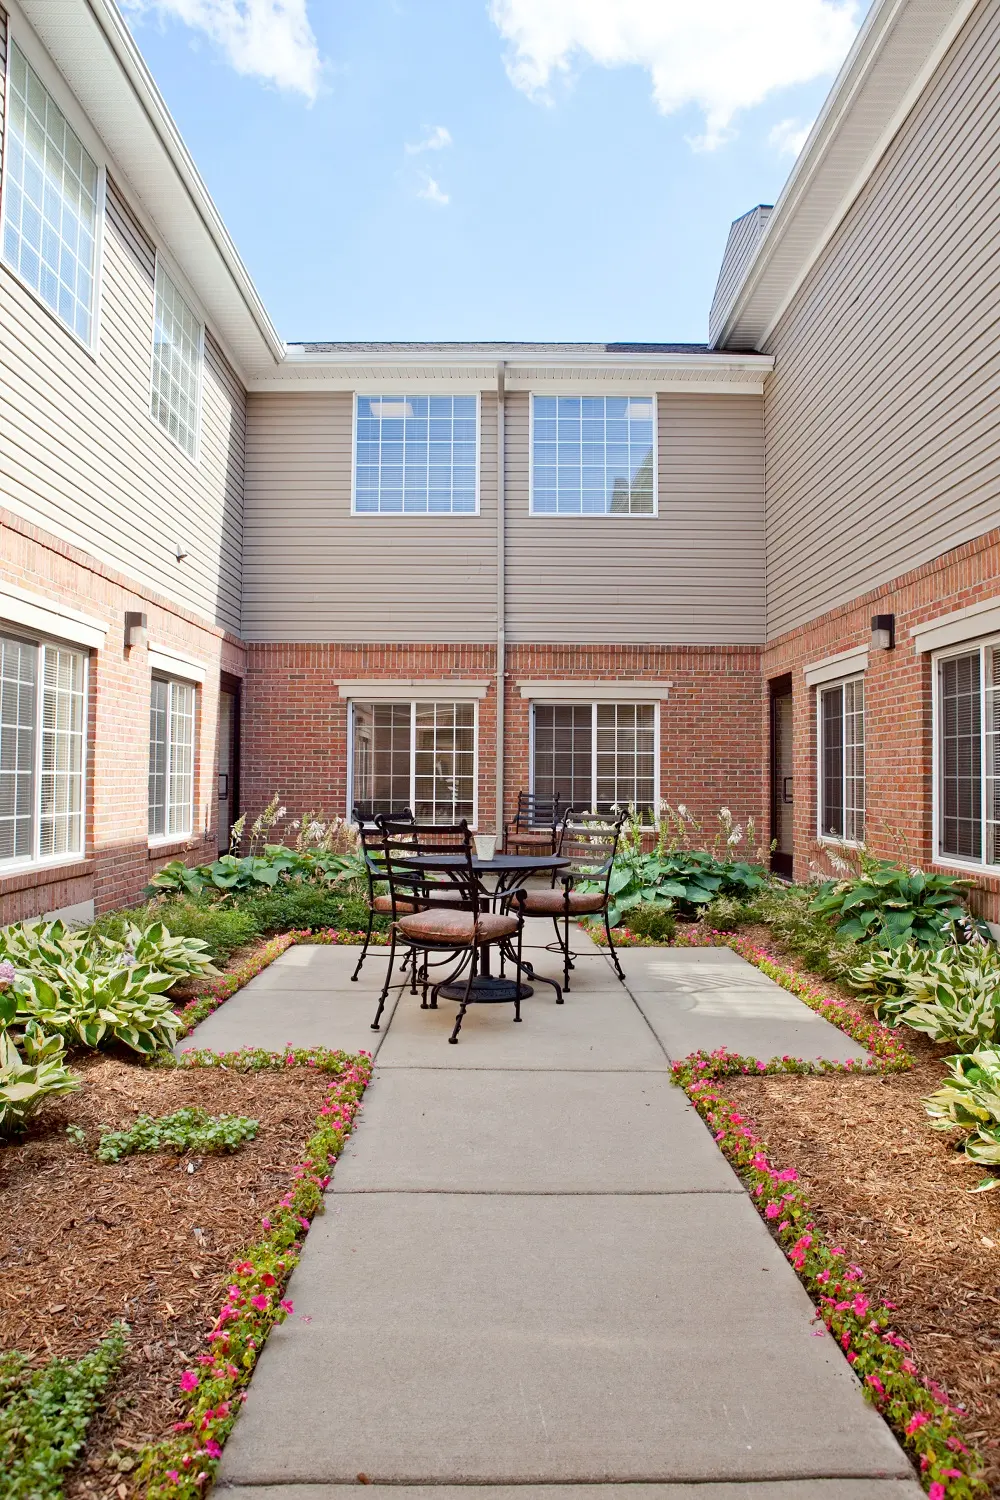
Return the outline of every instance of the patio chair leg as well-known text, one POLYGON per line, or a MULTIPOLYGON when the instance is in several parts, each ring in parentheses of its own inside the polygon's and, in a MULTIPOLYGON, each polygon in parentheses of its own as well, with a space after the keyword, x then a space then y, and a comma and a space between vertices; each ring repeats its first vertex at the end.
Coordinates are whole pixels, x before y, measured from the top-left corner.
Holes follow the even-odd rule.
MULTIPOLYGON (((573 966, 570 959, 569 938, 569 913, 567 910, 564 920, 563 948, 564 962, 564 980, 563 991, 567 994, 570 990, 570 971, 573 966)), ((561 995, 557 1001, 558 1005, 564 1002, 561 995)))
POLYGON ((478 965, 478 950, 473 950, 473 954, 465 993, 451 1034, 448 1039, 450 1044, 457 1044, 459 1034, 464 1016, 469 1005, 472 986, 477 973, 478 965))
POLYGON ((520 1023, 522 1018, 520 1013, 521 995, 520 997, 521 981, 522 959, 523 915, 518 929, 514 976, 515 989, 514 1008, 514 1023, 520 1023))
POLYGON ((559 950, 564 958, 564 964, 568 962, 568 968, 571 970, 575 969, 572 954, 567 951, 563 941, 563 937, 560 931, 558 917, 552 916, 553 923, 559 950))
POLYGON ((619 961, 612 937, 607 908, 603 913, 605 932, 613 963, 620 981, 624 983, 626 978, 619 961))
POLYGON ((384 1009, 388 993, 390 980, 394 963, 396 946, 396 932, 394 926, 391 933, 390 954, 383 989, 379 999, 375 1018, 371 1026, 372 1031, 378 1031, 380 1027, 380 1022, 384 1009))
POLYGON ((374 909, 369 905, 367 929, 363 946, 355 970, 351 976, 352 982, 356 982, 358 978, 369 947, 373 927, 374 917, 374 909))

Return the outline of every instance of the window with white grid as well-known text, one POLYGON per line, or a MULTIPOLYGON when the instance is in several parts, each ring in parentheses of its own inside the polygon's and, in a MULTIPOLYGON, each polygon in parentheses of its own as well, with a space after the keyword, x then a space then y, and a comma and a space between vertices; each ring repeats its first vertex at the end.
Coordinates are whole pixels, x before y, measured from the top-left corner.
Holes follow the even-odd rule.
POLYGON ((656 514, 655 435, 655 401, 653 397, 595 396, 532 396, 531 513, 536 514, 656 514))
POLYGON ((201 325, 158 259, 156 264, 151 392, 151 414, 172 440, 193 460, 197 454, 203 337, 201 325))
POLYGON ((352 707, 353 764, 350 805, 362 804, 367 815, 396 812, 408 806, 420 822, 455 823, 463 819, 473 826, 476 814, 476 708, 473 702, 401 702, 354 703, 352 707))
POLYGON ((988 866, 1000 866, 1000 642, 993 641, 938 657, 935 666, 935 731, 937 766, 935 797, 938 856, 988 866))
POLYGON ((99 169, 17 45, 10 44, 8 110, 3 159, 3 258, 54 313, 88 346, 93 339, 99 187, 99 169))
POLYGON ((533 705, 532 746, 532 789, 536 796, 550 798, 558 794, 562 806, 603 813, 634 805, 646 821, 653 821, 657 800, 656 755, 657 726, 655 704, 602 703, 533 705))
POLYGON ((150 838, 167 838, 189 834, 193 827, 194 773, 195 688, 190 684, 155 676, 151 683, 148 799, 149 803, 148 830, 150 838))
POLYGON ((859 677, 819 689, 819 788, 821 836, 856 843, 864 842, 865 811, 864 679, 859 677))
POLYGON ((355 513, 469 514, 478 511, 478 396, 412 396, 394 395, 356 396, 355 513))
POLYGON ((59 646, 0 635, 0 864, 41 861, 83 853, 84 845, 86 702, 86 654, 59 646))

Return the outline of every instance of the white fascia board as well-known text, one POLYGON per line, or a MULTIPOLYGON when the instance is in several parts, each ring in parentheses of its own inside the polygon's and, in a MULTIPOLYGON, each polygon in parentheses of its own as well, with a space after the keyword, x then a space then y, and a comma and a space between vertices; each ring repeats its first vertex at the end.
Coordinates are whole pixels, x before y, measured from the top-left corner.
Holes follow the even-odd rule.
POLYGON ((109 622, 87 615, 63 605, 58 601, 3 583, 0 587, 0 626, 6 622, 53 638, 92 649, 102 649, 110 627, 109 622))
POLYGON ((187 657, 168 647, 150 645, 147 652, 150 669, 161 672, 168 676, 198 684, 205 683, 209 671, 206 664, 187 657))
POLYGON ((979 0, 877 0, 866 19, 776 203, 711 346, 723 349, 729 342, 760 349, 876 167, 979 0), (800 244, 794 243, 797 219, 801 220, 800 244))
POLYGON ((516 684, 523 700, 543 702, 578 702, 595 701, 602 702, 657 701, 668 699, 673 681, 652 682, 648 681, 618 681, 603 679, 598 681, 575 680, 548 681, 518 680, 516 684))
POLYGON ((1000 633, 1000 598, 992 598, 912 627, 910 633, 916 653, 925 653, 1000 633))
POLYGON ((489 681, 448 679, 434 680, 400 679, 387 681, 362 679, 338 680, 337 685, 341 699, 378 702, 407 701, 459 701, 480 700, 485 697, 490 685, 489 681))
POLYGON ((807 686, 812 686, 856 675, 867 671, 869 660, 869 646, 861 646, 836 654, 804 667, 804 675, 807 686))

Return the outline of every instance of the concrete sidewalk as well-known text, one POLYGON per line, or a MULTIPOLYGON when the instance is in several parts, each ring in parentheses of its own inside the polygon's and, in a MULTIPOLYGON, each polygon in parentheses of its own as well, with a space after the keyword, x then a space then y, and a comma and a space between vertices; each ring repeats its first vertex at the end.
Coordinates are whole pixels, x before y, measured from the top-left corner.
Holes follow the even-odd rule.
MULTIPOLYGON (((362 1039, 384 972, 385 954, 372 954, 357 986, 348 981, 357 954, 345 949, 293 949, 197 1030, 193 1044, 236 1046, 272 1037, 298 1044, 378 1045, 377 1064, 359 1129, 349 1143, 290 1286, 296 1314, 269 1339, 223 1459, 219 1484, 238 1500, 322 1500, 364 1477, 403 1500, 434 1490, 441 1500, 484 1487, 500 1500, 601 1500, 626 1484, 656 1500, 915 1500, 922 1492, 901 1449, 863 1397, 836 1344, 814 1324, 809 1300, 702 1123, 669 1078, 669 1056, 721 1043, 741 1052, 855 1056, 846 1039, 728 950, 629 950, 622 955, 630 986, 618 983, 605 956, 583 937, 572 990, 560 1007, 540 985, 515 1026, 508 1005, 470 1008, 457 1048, 446 1045, 455 1007, 426 1012, 404 992, 381 1033, 362 1039)), ((544 952, 552 927, 532 923, 533 962, 556 976, 558 959, 544 952)))

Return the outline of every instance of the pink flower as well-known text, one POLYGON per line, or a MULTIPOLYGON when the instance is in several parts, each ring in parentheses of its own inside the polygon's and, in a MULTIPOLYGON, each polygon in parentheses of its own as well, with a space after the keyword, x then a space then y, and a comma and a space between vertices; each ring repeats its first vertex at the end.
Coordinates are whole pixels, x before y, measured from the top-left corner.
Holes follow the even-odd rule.
POLYGON ((214 1459, 219 1459, 222 1455, 222 1451, 221 1447, 215 1439, 210 1439, 205 1442, 204 1449, 205 1453, 210 1457, 214 1459))
POLYGON ((930 1486, 928 1492, 928 1500, 945 1500, 946 1494, 945 1488, 942 1483, 935 1481, 930 1486))
POLYGON ((251 1305, 261 1311, 266 1311, 270 1304, 268 1298, 261 1294, 253 1296, 250 1300, 251 1305))
POLYGON ((171 1482, 175 1484, 179 1483, 180 1476, 176 1469, 167 1470, 167 1477, 171 1482))
POLYGON ((266 1272, 261 1276, 261 1281, 264 1286, 268 1288, 273 1288, 276 1284, 276 1279, 271 1273, 266 1272))
POLYGON ((293 1314, 294 1308, 292 1301, 288 1299, 281 1299, 279 1306, 289 1315, 293 1314))
POLYGON ((185 1392, 190 1392, 195 1390, 198 1385, 198 1376, 196 1372, 192 1370, 187 1370, 182 1373, 179 1384, 181 1390, 185 1392))
POLYGON ((780 1204, 771 1202, 765 1207, 765 1217, 772 1220, 780 1215, 781 1209, 780 1204))
POLYGON ((929 1415, 922 1411, 917 1411, 912 1418, 905 1430, 907 1435, 912 1435, 930 1420, 929 1415))

